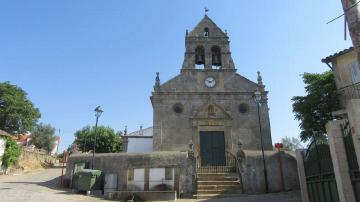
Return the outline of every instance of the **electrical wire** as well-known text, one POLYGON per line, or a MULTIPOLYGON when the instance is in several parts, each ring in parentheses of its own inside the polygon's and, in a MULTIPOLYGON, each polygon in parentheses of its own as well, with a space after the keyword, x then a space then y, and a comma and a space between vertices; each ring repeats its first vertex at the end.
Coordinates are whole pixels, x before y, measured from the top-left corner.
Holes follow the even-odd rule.
POLYGON ((327 24, 328 24, 340 18, 345 15, 346 12, 356 6, 360 3, 360 1, 357 2, 353 4, 353 5, 346 9, 345 9, 343 14, 333 19, 326 23, 327 24))

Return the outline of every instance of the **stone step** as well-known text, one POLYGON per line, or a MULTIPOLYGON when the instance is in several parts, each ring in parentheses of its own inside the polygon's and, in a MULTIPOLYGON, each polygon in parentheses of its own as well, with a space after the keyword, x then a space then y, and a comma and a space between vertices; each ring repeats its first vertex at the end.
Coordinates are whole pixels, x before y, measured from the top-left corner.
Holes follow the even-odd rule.
POLYGON ((236 173, 198 173, 197 176, 198 178, 205 177, 232 177, 236 176, 236 173))
POLYGON ((214 184, 212 185, 199 185, 197 186, 197 190, 241 190, 242 187, 239 184, 235 185, 222 185, 214 184))
POLYGON ((197 195, 193 195, 193 197, 196 199, 202 199, 217 198, 227 198, 236 197, 243 196, 243 194, 200 194, 200 195, 198 194, 197 195))
POLYGON ((200 181, 236 181, 239 179, 236 177, 229 177, 231 176, 227 177, 215 176, 211 176, 209 177, 198 177, 197 180, 200 181))
POLYGON ((229 173, 236 172, 235 168, 232 166, 223 166, 215 167, 217 166, 211 167, 211 166, 209 167, 201 167, 197 169, 197 173, 210 173, 208 172, 213 173, 229 173))
POLYGON ((197 190, 197 195, 213 194, 242 194, 242 190, 197 190))
POLYGON ((237 181, 197 181, 197 184, 200 185, 239 185, 241 184, 237 181))

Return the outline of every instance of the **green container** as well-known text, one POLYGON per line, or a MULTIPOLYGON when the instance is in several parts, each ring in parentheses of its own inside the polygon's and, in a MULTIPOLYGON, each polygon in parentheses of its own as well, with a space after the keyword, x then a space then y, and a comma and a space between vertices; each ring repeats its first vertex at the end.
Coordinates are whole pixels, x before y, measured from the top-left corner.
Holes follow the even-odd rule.
POLYGON ((87 191, 98 190, 102 190, 103 186, 103 173, 99 170, 84 169, 80 171, 76 174, 78 175, 76 184, 79 191, 87 191))

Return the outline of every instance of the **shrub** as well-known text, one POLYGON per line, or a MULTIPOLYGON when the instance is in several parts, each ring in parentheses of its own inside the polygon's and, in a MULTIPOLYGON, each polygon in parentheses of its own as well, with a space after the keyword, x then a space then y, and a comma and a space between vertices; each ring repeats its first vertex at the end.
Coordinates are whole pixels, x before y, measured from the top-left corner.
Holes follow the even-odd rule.
POLYGON ((6 142, 6 145, 4 154, 2 157, 2 165, 6 168, 7 168, 15 163, 19 157, 21 153, 21 149, 20 148, 16 143, 15 141, 8 137, 5 138, 6 142))

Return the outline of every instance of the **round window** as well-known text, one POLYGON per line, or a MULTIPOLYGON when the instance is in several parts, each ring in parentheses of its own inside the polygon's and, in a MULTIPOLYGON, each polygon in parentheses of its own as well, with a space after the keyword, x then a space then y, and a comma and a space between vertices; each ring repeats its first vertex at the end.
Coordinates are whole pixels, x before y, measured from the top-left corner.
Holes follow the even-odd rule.
POLYGON ((174 112, 178 114, 182 113, 183 111, 183 105, 180 103, 176 103, 175 105, 174 103, 173 110, 174 112))
POLYGON ((238 109, 240 113, 247 113, 249 111, 249 107, 248 104, 244 103, 243 103, 239 104, 239 105, 238 109))

